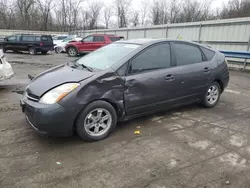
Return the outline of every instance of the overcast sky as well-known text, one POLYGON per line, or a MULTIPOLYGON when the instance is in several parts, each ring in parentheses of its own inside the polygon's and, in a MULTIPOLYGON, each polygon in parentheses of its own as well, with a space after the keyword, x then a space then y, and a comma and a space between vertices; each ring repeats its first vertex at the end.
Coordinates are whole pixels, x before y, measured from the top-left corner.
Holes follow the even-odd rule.
MULTIPOLYGON (((213 0, 213 2, 211 6, 213 7, 211 8, 216 8, 214 9, 222 7, 223 3, 226 3, 230 0, 213 0)), ((150 2, 150 1, 153 2, 153 0, 133 0, 132 7, 136 9, 136 8, 140 7, 140 3, 141 1, 150 2)), ((106 4, 111 4, 113 1, 114 0, 101 0, 106 4)))

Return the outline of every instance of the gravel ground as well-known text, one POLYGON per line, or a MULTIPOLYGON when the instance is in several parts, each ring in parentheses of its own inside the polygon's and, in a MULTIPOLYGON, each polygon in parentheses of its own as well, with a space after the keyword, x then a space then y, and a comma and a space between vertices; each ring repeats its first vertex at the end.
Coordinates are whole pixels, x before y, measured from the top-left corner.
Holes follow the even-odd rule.
POLYGON ((27 73, 37 74, 53 66, 71 60, 64 54, 56 54, 44 56, 32 56, 21 54, 7 54, 8 61, 13 62, 13 67, 16 74, 14 78, 7 83, 3 83, 0 92, 0 188, 28 188, 49 187, 98 188, 102 187, 113 188, 135 188, 139 187, 156 188, 219 188, 223 187, 232 188, 249 188, 250 182, 250 84, 250 74, 231 72, 231 80, 229 86, 222 96, 219 105, 212 109, 205 109, 198 105, 189 106, 133 120, 125 123, 119 124, 115 132, 107 139, 99 142, 91 143, 82 142, 77 135, 67 138, 49 138, 41 136, 34 132, 25 119, 20 109, 19 104, 20 95, 12 91, 25 86, 28 82, 27 73), (140 130, 141 135, 135 135, 134 130, 140 130))

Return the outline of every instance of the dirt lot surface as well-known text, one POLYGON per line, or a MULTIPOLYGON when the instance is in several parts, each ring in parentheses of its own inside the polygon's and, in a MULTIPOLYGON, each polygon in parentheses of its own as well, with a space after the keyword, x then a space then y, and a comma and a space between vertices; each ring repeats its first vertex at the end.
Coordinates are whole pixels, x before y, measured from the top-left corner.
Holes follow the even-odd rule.
POLYGON ((34 132, 25 119, 19 107, 19 100, 21 96, 12 91, 28 84, 27 73, 36 74, 50 67, 71 60, 64 54, 59 55, 33 56, 18 54, 6 54, 9 61, 14 62, 13 67, 16 74, 15 78, 4 85, 0 91, 0 188, 36 188, 40 187, 73 188, 135 188, 139 187, 154 188, 246 188, 250 188, 250 74, 231 72, 231 80, 229 86, 222 96, 219 105, 212 109, 205 109, 198 105, 189 106, 119 124, 115 132, 107 139, 99 142, 91 143, 84 142, 77 136, 66 138, 49 138, 41 136, 34 132), (139 135, 134 134, 134 130, 141 130, 139 135))

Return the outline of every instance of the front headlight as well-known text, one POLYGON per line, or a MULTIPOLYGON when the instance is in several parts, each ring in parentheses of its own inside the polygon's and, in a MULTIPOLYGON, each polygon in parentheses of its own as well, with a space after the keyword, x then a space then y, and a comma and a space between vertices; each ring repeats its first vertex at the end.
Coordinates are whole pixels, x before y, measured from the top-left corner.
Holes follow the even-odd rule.
POLYGON ((42 98, 41 98, 39 102, 45 104, 53 104, 58 102, 72 91, 77 88, 80 84, 78 83, 68 83, 61 85, 51 90, 44 94, 42 98))

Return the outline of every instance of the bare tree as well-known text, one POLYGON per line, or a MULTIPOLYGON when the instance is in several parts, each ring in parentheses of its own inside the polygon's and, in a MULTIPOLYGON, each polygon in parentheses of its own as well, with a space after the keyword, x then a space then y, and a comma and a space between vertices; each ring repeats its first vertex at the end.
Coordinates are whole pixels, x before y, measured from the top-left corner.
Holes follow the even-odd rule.
POLYGON ((211 7, 211 2, 214 0, 208 0, 196 1, 186 0, 183 4, 179 22, 189 22, 200 21, 209 20, 211 16, 211 11, 210 13, 211 7))
POLYGON ((137 27, 139 24, 139 16, 140 16, 138 12, 136 11, 134 11, 131 19, 131 24, 132 22, 133 27, 137 27))
POLYGON ((175 23, 179 22, 180 12, 181 11, 180 6, 179 7, 180 1, 178 0, 172 0, 170 3, 169 7, 168 5, 169 9, 169 22, 171 23, 175 23))
POLYGON ((53 2, 53 0, 37 0, 38 7, 40 12, 41 12, 41 21, 40 30, 46 30, 44 31, 48 30, 48 26, 51 10, 56 6, 52 4, 53 2))
POLYGON ((229 4, 224 4, 223 8, 222 8, 221 12, 218 13, 218 17, 222 19, 228 18, 245 17, 249 17, 250 15, 250 1, 248 0, 232 0, 227 3, 229 4))
POLYGON ((112 7, 110 6, 106 6, 104 9, 104 14, 105 28, 108 29, 109 27, 110 20, 113 13, 112 11, 112 7))
POLYGON ((166 1, 164 0, 155 0, 153 4, 150 9, 151 15, 151 17, 153 25, 166 24, 168 22, 167 9, 166 1))
POLYGON ((33 0, 17 0, 16 3, 18 17, 21 19, 20 25, 22 29, 23 28, 30 29, 31 27, 31 16, 32 8, 34 7, 32 7, 35 3, 35 1, 33 0))
POLYGON ((88 5, 88 9, 86 11, 89 17, 88 28, 89 29, 93 29, 97 28, 98 20, 101 10, 103 6, 103 4, 101 2, 97 1, 91 1, 91 2, 89 1, 88 5))
POLYGON ((147 18, 149 3, 147 2, 144 1, 146 0, 142 0, 140 3, 140 8, 141 6, 140 13, 141 11, 140 18, 140 23, 143 27, 144 26, 147 18))
POLYGON ((129 9, 132 2, 132 0, 116 0, 112 1, 114 2, 114 7, 116 10, 116 14, 118 22, 118 27, 120 28, 127 27, 128 25, 129 15, 128 17, 129 11, 129 9))

